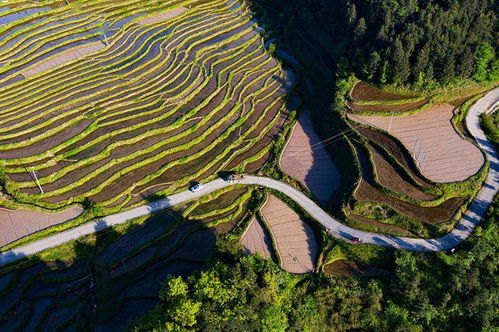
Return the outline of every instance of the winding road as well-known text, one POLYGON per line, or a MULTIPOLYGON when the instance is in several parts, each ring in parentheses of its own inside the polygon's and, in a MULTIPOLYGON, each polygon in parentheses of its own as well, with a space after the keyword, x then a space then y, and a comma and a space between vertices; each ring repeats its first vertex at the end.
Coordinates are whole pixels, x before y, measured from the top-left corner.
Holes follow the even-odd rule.
MULTIPOLYGON (((324 211, 313 201, 301 192, 286 184, 266 177, 247 176, 236 183, 257 185, 267 187, 278 191, 288 196, 325 227, 332 236, 341 239, 361 238, 364 243, 417 251, 433 251, 446 250, 451 248, 468 238, 487 210, 499 190, 499 159, 492 143, 488 141, 480 127, 479 122, 481 114, 489 111, 499 100, 499 88, 496 88, 475 103, 469 110, 466 119, 467 127, 490 162, 490 170, 483 186, 474 200, 455 228, 445 236, 435 239, 420 239, 383 235, 354 229, 344 225, 324 211)), ((8 264, 45 250, 113 226, 127 222, 135 218, 149 215, 179 204, 195 199, 215 191, 234 184, 218 179, 205 184, 205 189, 196 193, 185 191, 168 197, 130 210, 105 217, 96 220, 60 233, 11 250, 6 251, 0 254, 0 265, 8 264)))

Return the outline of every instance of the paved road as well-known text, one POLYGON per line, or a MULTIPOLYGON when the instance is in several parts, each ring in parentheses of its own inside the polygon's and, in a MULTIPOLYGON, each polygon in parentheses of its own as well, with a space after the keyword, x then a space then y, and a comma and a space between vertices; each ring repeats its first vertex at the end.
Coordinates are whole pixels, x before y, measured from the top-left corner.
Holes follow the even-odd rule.
MULTIPOLYGON (((300 191, 284 183, 268 178, 263 177, 247 176, 238 183, 261 185, 282 192, 288 196, 303 208, 329 231, 332 236, 342 239, 361 238, 363 242, 378 245, 418 251, 436 251, 450 249, 469 237, 475 227, 479 222, 499 190, 499 161, 498 156, 492 144, 488 142, 479 125, 479 116, 499 100, 499 88, 496 88, 481 99, 470 108, 466 120, 467 127, 490 161, 490 170, 485 183, 475 199, 456 227, 445 236, 437 239, 418 239, 383 235, 362 231, 345 226, 325 212, 319 206, 300 191)), ((158 212, 167 208, 186 202, 231 185, 231 183, 219 179, 206 183, 203 191, 195 193, 185 191, 166 198, 131 210, 105 217, 29 244, 0 254, 0 265, 7 264, 78 238, 115 225, 124 223, 132 219, 158 212)))

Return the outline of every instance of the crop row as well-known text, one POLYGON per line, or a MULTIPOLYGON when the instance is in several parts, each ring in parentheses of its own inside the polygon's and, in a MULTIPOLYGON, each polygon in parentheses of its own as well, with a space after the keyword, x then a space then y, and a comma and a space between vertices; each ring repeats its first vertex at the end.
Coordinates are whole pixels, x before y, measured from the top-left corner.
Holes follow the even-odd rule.
MULTIPOLYGON (((82 201, 89 197, 105 206, 137 204, 136 196, 146 188, 160 186, 165 194, 184 188, 190 181, 208 179, 227 166, 238 167, 262 159, 269 150, 268 137, 278 132, 285 116, 286 75, 278 63, 265 50, 264 41, 259 37, 244 5, 223 0, 199 4, 171 19, 146 25, 136 24, 138 17, 128 21, 109 40, 109 45, 91 56, 71 62, 6 86, 5 95, 0 96, 0 157, 11 180, 7 187, 20 201, 37 202, 42 206, 55 208, 82 201), (26 170, 36 171, 44 193, 38 193, 38 187, 26 170)), ((28 49, 30 43, 51 41, 45 33, 55 31, 54 39, 77 33, 78 28, 58 29, 40 24, 43 31, 34 37, 15 41, 28 49)), ((113 12, 102 3, 98 6, 87 5, 83 11, 112 13, 114 22, 121 20, 118 11, 128 15, 135 1, 130 1, 113 12)), ((15 62, 19 69, 25 64, 15 62)), ((47 52, 58 50, 56 45, 47 52)), ((168 3, 169 7, 180 4, 168 3)), ((42 54, 34 51, 33 56, 42 54)))

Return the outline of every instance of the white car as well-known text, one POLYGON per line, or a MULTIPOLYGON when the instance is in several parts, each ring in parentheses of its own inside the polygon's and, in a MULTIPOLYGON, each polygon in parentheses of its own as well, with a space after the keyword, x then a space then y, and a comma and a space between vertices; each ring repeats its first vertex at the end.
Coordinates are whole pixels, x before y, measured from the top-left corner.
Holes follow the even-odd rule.
POLYGON ((199 183, 195 185, 190 188, 190 191, 193 192, 198 192, 204 189, 206 187, 203 184, 199 183))

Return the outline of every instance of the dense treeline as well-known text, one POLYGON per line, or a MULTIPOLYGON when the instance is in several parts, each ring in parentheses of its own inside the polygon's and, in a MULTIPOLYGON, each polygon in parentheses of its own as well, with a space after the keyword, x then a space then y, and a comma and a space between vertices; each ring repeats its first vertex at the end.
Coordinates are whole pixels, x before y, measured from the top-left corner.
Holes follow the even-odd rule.
POLYGON ((499 265, 499 229, 497 223, 499 215, 499 205, 496 200, 495 208, 490 210, 483 226, 478 228, 472 238, 461 246, 455 253, 416 253, 398 250, 391 276, 385 279, 353 278, 336 278, 324 275, 297 276, 283 271, 272 262, 253 256, 243 256, 237 239, 226 239, 219 242, 217 257, 210 268, 186 280, 169 277, 163 284, 158 305, 152 312, 132 324, 134 331, 164 330, 173 331, 195 330, 232 331, 322 331, 359 329, 364 330, 388 331, 429 330, 471 331, 498 326, 497 274, 499 265))
MULTIPOLYGON (((416 87, 431 88, 437 85, 448 85, 461 80, 471 78, 477 81, 497 81, 499 77, 499 62, 497 56, 497 18, 494 13, 498 11, 494 0, 370 0, 316 0, 298 1, 287 1, 283 9, 290 18, 290 25, 296 20, 296 15, 301 15, 304 21, 313 24, 306 16, 311 14, 330 35, 335 44, 338 60, 344 68, 354 72, 362 79, 377 83, 411 84, 416 87)), ((289 25, 283 33, 293 33, 295 29, 289 25)))

